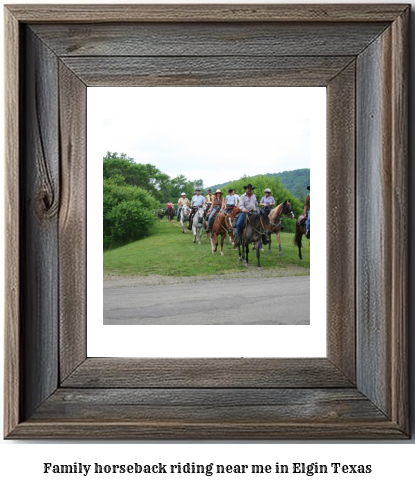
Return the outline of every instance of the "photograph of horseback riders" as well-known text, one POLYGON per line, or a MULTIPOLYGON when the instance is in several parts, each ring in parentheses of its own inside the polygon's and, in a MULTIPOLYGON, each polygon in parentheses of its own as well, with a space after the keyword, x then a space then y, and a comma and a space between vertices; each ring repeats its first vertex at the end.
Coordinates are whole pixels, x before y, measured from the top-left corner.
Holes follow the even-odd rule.
MULTIPOLYGON (((310 326, 312 312, 310 282, 311 242, 318 242, 319 252, 312 258, 319 268, 315 273, 324 275, 324 259, 325 131, 325 88, 291 88, 147 87, 127 89, 112 102, 113 108, 103 117, 100 142, 103 160, 103 325, 231 325, 236 324, 310 326), (310 210, 311 178, 321 203, 318 230, 311 241, 310 210)), ((325 306, 319 297, 318 314, 325 306)))

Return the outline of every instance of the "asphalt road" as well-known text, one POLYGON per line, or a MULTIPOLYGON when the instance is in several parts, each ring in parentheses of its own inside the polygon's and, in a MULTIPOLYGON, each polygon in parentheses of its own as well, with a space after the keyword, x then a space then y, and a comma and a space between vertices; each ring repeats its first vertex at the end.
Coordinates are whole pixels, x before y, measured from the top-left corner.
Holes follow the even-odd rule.
POLYGON ((294 276, 288 277, 208 281, 152 286, 145 285, 109 287, 104 288, 104 324, 159 325, 181 325, 248 324, 305 325, 310 323, 310 276, 294 276))

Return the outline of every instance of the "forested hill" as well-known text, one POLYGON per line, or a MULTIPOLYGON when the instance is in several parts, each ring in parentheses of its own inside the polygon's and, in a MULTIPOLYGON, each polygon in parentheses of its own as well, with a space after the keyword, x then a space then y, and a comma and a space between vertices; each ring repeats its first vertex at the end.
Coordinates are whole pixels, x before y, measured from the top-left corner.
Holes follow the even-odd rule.
MULTIPOLYGON (((263 176, 270 177, 279 178, 288 191, 294 195, 298 198, 303 201, 308 193, 307 186, 311 185, 310 184, 310 168, 299 169, 290 171, 286 171, 278 173, 268 173, 263 176)), ((224 187, 228 185, 232 182, 230 181, 220 184, 216 184, 211 186, 212 190, 215 191, 215 189, 224 187)))

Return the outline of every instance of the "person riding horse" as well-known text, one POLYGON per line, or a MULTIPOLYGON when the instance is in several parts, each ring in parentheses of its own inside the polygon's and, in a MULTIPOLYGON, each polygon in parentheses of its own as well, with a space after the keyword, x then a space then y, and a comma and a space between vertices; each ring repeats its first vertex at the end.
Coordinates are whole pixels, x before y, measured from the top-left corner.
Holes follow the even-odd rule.
POLYGON ((192 229, 192 225, 193 217, 197 210, 203 206, 206 200, 205 197, 200 194, 200 188, 196 188, 195 193, 195 194, 192 199, 191 204, 192 209, 190 214, 189 219, 188 229, 191 230, 192 229))
POLYGON ((178 205, 177 220, 178 221, 180 220, 180 216, 181 210, 184 205, 189 206, 190 206, 190 201, 187 199, 186 194, 184 191, 181 195, 181 197, 178 201, 178 205))
POLYGON ((252 213, 259 213, 259 209, 258 204, 256 197, 252 192, 255 188, 250 183, 244 187, 246 192, 241 196, 239 201, 239 205, 241 212, 236 225, 237 235, 235 243, 236 245, 240 244, 241 237, 243 224, 244 224, 247 214, 252 213))
MULTIPOLYGON (((273 207, 276 203, 274 198, 271 195, 271 190, 267 187, 264 191, 265 195, 261 199, 259 205, 264 208, 261 208, 261 212, 266 213, 264 214, 269 215, 273 207)), ((260 249, 263 253, 264 251, 263 247, 261 242, 260 249)), ((270 249, 268 253, 271 253, 270 249)))
POLYGON ((228 194, 225 199, 226 201, 226 207, 225 211, 226 213, 230 213, 235 207, 236 204, 237 206, 237 200, 235 196, 234 197, 235 190, 231 188, 231 189, 228 190, 228 194))
POLYGON ((263 207, 261 210, 268 215, 270 215, 269 214, 276 203, 274 198, 271 195, 271 191, 268 187, 264 190, 265 196, 262 197, 262 198, 259 205, 263 207))
POLYGON ((211 207, 208 213, 209 214, 208 225, 206 232, 209 233, 211 232, 213 224, 213 218, 217 211, 223 209, 225 204, 225 200, 223 198, 223 192, 219 189, 218 189, 214 192, 214 196, 213 198, 211 207))
MULTIPOLYGON (((307 219, 306 224, 306 230, 305 235, 309 240, 310 236, 310 195, 307 195, 304 206, 304 215, 307 219), (308 210, 308 214, 307 212, 308 210)), ((307 190, 310 190, 310 186, 307 186, 307 190)))

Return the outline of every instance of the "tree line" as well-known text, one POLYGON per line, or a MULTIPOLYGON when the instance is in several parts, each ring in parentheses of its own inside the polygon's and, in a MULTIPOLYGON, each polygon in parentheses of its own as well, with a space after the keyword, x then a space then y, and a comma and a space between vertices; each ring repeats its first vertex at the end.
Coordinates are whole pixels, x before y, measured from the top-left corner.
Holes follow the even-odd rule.
MULTIPOLYGON (((181 174, 173 179, 151 164, 139 164, 125 154, 107 152, 103 160, 103 194, 104 248, 126 243, 140 238, 147 235, 157 218, 154 211, 170 199, 175 205, 184 191, 190 200, 196 187, 203 188, 203 179, 191 181, 181 174)), ((245 191, 242 187, 251 182, 255 188, 254 192, 259 202, 263 195, 265 188, 269 188, 277 204, 285 200, 289 200, 297 217, 303 210, 303 203, 289 192, 280 179, 270 175, 259 175, 252 177, 246 176, 220 187, 226 197, 228 188, 235 188, 236 192, 240 197, 245 191)), ((294 222, 287 223, 286 230, 292 232, 294 222)), ((211 187, 214 192, 218 187, 211 187)))

